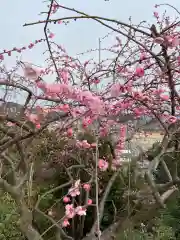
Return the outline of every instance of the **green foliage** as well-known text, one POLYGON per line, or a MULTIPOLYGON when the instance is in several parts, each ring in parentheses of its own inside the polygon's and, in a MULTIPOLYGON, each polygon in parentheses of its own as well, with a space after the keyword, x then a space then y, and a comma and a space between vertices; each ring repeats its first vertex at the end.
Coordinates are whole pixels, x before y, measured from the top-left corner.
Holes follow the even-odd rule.
POLYGON ((174 234, 176 237, 176 239, 180 239, 180 196, 179 196, 175 199, 173 199, 168 203, 167 208, 161 211, 161 218, 163 223, 168 226, 173 230, 174 234))
POLYGON ((155 229, 153 233, 148 233, 146 229, 146 228, 137 229, 131 228, 131 227, 127 229, 122 233, 117 236, 116 240, 175 240, 174 233, 172 228, 164 224, 162 221, 158 220, 157 220, 155 229))
MULTIPOLYGON (((158 234, 159 238, 157 239, 163 239, 161 240, 168 239, 180 239, 180 194, 178 197, 170 199, 167 203, 167 205, 166 209, 160 210, 160 218, 159 220, 161 224, 159 224, 158 230, 158 234)), ((170 171, 172 175, 174 170, 174 166, 175 166, 180 164, 180 154, 175 152, 170 152, 172 153, 164 154, 163 159, 167 165, 167 166, 170 171)), ((160 163, 157 170, 154 174, 157 183, 165 183, 169 181, 167 177, 167 175, 163 168, 161 163, 160 163)), ((158 143, 156 143, 150 151, 150 152, 149 156, 153 156, 154 157, 158 155, 160 151, 160 147, 158 143)), ((180 170, 178 167, 178 175, 180 174, 180 170)))
POLYGON ((0 198, 0 239, 3 240, 11 239, 12 240, 25 240, 18 227, 18 223, 19 217, 15 203, 12 199, 8 194, 3 194, 0 198))
MULTIPOLYGON (((34 162, 34 169, 37 174, 34 176, 32 188, 33 196, 29 196, 25 199, 28 203, 31 202, 30 206, 33 208, 39 196, 41 196, 46 192, 70 180, 65 168, 77 164, 84 164, 87 169, 72 169, 71 174, 75 180, 76 179, 80 178, 83 183, 89 181, 91 176, 87 172, 87 170, 92 168, 93 162, 93 150, 91 149, 78 150, 74 145, 70 143, 73 139, 68 140, 64 138, 60 139, 55 133, 51 133, 44 131, 30 144, 28 146, 28 151, 34 162), (55 174, 45 180, 43 175, 39 174, 38 167, 41 171, 42 166, 46 166, 46 170, 56 169, 55 174), (62 154, 64 150, 69 154, 65 156, 62 154), (39 181, 36 175, 42 178, 42 181, 39 181)), ((143 180, 135 183, 133 179, 133 165, 126 171, 122 171, 114 183, 105 204, 104 213, 101 226, 102 231, 120 217, 127 217, 129 208, 137 210, 132 196, 127 196, 129 185, 132 192, 141 189, 143 180)), ((24 240, 17 226, 18 216, 14 202, 9 200, 3 200, 3 204, 0 205, 1 222, 0 229, 0 234, 4 234, 2 240, 8 239, 17 240, 24 240), (16 212, 8 219, 10 209, 16 212), (9 209, 5 211, 2 209, 9 209), (6 221, 8 225, 6 228, 6 221)), ((46 215, 50 209, 55 213, 53 216, 54 220, 60 220, 64 215, 64 206, 62 202, 62 198, 67 192, 68 188, 64 188, 45 196, 40 203, 39 207, 46 215)), ((105 156, 110 165, 114 156, 113 147, 108 137, 100 139, 99 156, 101 158, 105 156)), ((41 234, 53 224, 50 221, 40 214, 34 211, 33 216, 33 225, 41 234)), ((167 238, 151 238, 147 233, 143 233, 139 230, 131 229, 131 236, 129 231, 123 234, 120 239, 141 239, 153 240, 152 239, 162 240, 167 238)), ((99 197, 100 201, 113 172, 110 167, 106 172, 99 172, 99 186, 100 190, 99 197)), ((83 236, 90 231, 95 218, 95 207, 89 207, 85 220, 83 236)), ((96 142, 90 131, 78 135, 79 140, 86 140, 90 143, 96 142)), ((55 229, 51 228, 44 236, 44 240, 54 240, 54 233, 55 229)), ((83 192, 80 197, 75 198, 75 203, 82 205, 85 198, 85 192, 83 192)), ((90 197, 95 203, 95 187, 93 184, 90 193, 90 197)), ((80 221, 75 219, 75 233, 78 237, 79 231, 79 225, 80 221)), ((165 233, 166 225, 164 224, 164 230, 159 232, 159 236, 165 233)), ((71 227, 69 227, 67 231, 71 234, 71 227)))
POLYGON ((129 228, 130 229, 128 229, 122 233, 117 236, 116 240, 152 240, 149 235, 140 231, 129 228))
POLYGON ((173 228, 168 226, 169 225, 166 225, 162 223, 157 229, 157 233, 156 240, 175 240, 176 238, 175 239, 173 228))

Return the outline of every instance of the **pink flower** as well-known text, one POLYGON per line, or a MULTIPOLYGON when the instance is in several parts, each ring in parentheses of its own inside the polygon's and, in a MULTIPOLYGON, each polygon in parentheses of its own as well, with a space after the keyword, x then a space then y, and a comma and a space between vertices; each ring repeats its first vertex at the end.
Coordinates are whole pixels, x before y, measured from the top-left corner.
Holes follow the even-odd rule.
POLYGON ((161 95, 160 98, 165 101, 168 101, 169 100, 169 96, 167 95, 161 95))
POLYGON ((115 84, 113 85, 112 86, 110 92, 112 97, 118 97, 120 94, 121 93, 120 88, 120 84, 115 84))
POLYGON ((142 100, 143 96, 142 92, 134 91, 132 94, 133 97, 139 100, 142 100))
POLYGON ((92 119, 89 117, 88 117, 84 119, 83 120, 82 124, 85 129, 87 127, 92 123, 92 119))
POLYGON ((78 188, 71 188, 68 193, 69 193, 69 194, 71 197, 75 197, 81 194, 80 193, 80 192, 78 188))
POLYGON ((88 199, 88 203, 86 204, 91 205, 92 203, 92 199, 88 199))
POLYGON ((72 95, 72 90, 71 86, 68 85, 63 83, 62 84, 56 83, 52 83, 54 84, 46 84, 46 94, 50 95, 51 94, 61 94, 67 97, 71 97, 72 95))
POLYGON ((24 71, 24 73, 25 77, 26 77, 32 80, 37 80, 38 78, 41 74, 43 70, 41 68, 35 67, 29 64, 25 64, 23 69, 24 71))
POLYGON ((47 90, 46 89, 46 83, 44 81, 37 79, 36 81, 35 79, 36 86, 39 88, 43 91, 47 90))
POLYGON ((70 224, 68 220, 69 219, 64 219, 62 225, 64 227, 66 227, 70 225, 70 224))
POLYGON ((11 122, 7 122, 7 126, 12 127, 10 126, 15 126, 16 124, 11 122))
POLYGON ((0 60, 4 60, 4 58, 3 54, 0 54, 0 60))
POLYGON ((139 77, 145 76, 144 75, 144 69, 141 67, 137 67, 139 68, 136 68, 135 74, 139 77))
POLYGON ((165 42, 168 47, 172 48, 173 47, 177 47, 179 44, 179 39, 175 37, 171 36, 166 36, 165 38, 165 42))
POLYGON ((64 83, 67 84, 69 79, 69 72, 66 70, 64 70, 60 72, 61 77, 64 83))
POLYGON ((141 61, 146 59, 146 53, 142 52, 140 55, 140 59, 141 61))
POLYGON ((69 105, 67 104, 63 104, 65 105, 62 105, 60 109, 65 112, 68 112, 69 110, 69 105))
POLYGON ((79 207, 76 207, 75 211, 77 215, 82 216, 84 215, 85 217, 86 213, 86 209, 81 206, 77 206, 79 207))
POLYGON ((82 146, 82 141, 81 143, 78 139, 76 142, 76 146, 79 148, 83 147, 82 146))
POLYGON ((76 215, 75 208, 74 209, 73 204, 67 204, 65 207, 66 211, 65 212, 67 218, 72 218, 76 215))
POLYGON ((79 195, 80 195, 80 189, 79 191, 80 185, 80 180, 77 180, 74 185, 74 186, 69 189, 68 193, 71 197, 75 197, 79 195))
POLYGON ((175 123, 177 120, 178 119, 174 116, 172 116, 167 120, 171 123, 175 123))
POLYGON ((153 15, 154 13, 154 18, 155 16, 158 20, 159 16, 158 12, 154 12, 153 15))
POLYGON ((97 144, 96 143, 92 143, 91 146, 92 148, 96 148, 97 144))
POLYGON ((38 129, 42 128, 41 127, 41 126, 38 122, 36 125, 37 130, 38 129))
POLYGON ((68 137, 72 137, 73 136, 73 132, 72 128, 69 128, 67 131, 67 135, 68 137))
POLYGON ((91 187, 91 185, 87 183, 83 184, 83 187, 85 191, 89 191, 91 187))
POLYGON ((38 123, 39 119, 37 115, 35 114, 31 114, 27 113, 26 116, 28 117, 29 121, 30 121, 34 123, 38 123))
POLYGON ((80 187, 80 179, 76 181, 75 180, 74 187, 78 188, 76 187, 80 187))
POLYGON ((98 78, 94 78, 93 83, 97 84, 101 82, 100 81, 98 78))
POLYGON ((66 203, 70 202, 70 198, 66 196, 63 198, 63 202, 66 203))
POLYGON ((98 99, 100 98, 96 96, 93 96, 93 98, 89 99, 87 106, 89 106, 90 109, 93 114, 103 114, 104 112, 104 108, 103 104, 104 104, 102 100, 98 99))
POLYGON ((142 113, 140 109, 138 108, 134 108, 133 111, 136 117, 138 117, 142 115, 142 113))
POLYGON ((49 38, 54 38, 55 34, 54 33, 50 33, 49 36, 49 38))
MULTIPOLYGON (((28 47, 30 49, 32 49, 35 45, 32 43, 30 43, 28 47)), ((19 50, 16 51, 21 52, 20 48, 19 50)))
POLYGON ((99 159, 98 165, 100 170, 102 171, 106 171, 108 167, 108 162, 102 159, 99 159))
POLYGON ((91 143, 90 145, 87 141, 88 140, 84 140, 80 142, 78 139, 76 142, 76 146, 79 148, 83 148, 87 149, 91 147, 91 143))
POLYGON ((88 140, 83 140, 82 143, 82 147, 86 149, 90 148, 92 146, 86 141, 88 140))
POLYGON ((174 37, 172 40, 171 45, 172 43, 172 47, 176 47, 180 45, 180 39, 178 37, 174 37))

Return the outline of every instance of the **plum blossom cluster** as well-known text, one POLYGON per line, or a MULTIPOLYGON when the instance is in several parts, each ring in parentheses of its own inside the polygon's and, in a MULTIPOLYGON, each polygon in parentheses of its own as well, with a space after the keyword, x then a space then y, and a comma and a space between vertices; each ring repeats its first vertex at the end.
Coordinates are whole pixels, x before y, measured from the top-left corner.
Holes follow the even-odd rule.
POLYGON ((154 40, 155 43, 164 45, 166 47, 171 48, 169 49, 175 48, 179 46, 180 46, 180 37, 176 35, 173 35, 169 36, 164 36, 156 37, 154 40))
POLYGON ((25 50, 30 49, 31 49, 37 45, 37 44, 42 42, 46 40, 43 39, 38 39, 40 40, 35 40, 35 41, 30 43, 27 47, 25 46, 24 46, 20 48, 14 47, 14 48, 10 50, 6 50, 6 48, 4 51, 0 53, 0 60, 4 60, 4 55, 11 56, 12 54, 12 52, 20 53, 25 50))
POLYGON ((73 218, 77 215, 80 216, 84 216, 86 215, 87 207, 88 206, 92 204, 92 200, 90 199, 88 199, 87 204, 86 202, 84 206, 76 206, 72 203, 71 202, 72 198, 76 198, 75 197, 80 195, 81 192, 80 191, 81 188, 85 190, 87 192, 89 192, 91 188, 91 185, 88 183, 81 184, 80 181, 81 180, 77 180, 69 190, 67 195, 63 198, 63 202, 66 204, 65 209, 65 216, 63 219, 62 226, 65 227, 69 226, 70 224, 69 220, 73 218))
POLYGON ((77 215, 81 216, 85 216, 86 214, 86 207, 78 206, 76 208, 72 205, 74 204, 67 204, 65 207, 65 217, 62 223, 62 226, 65 227, 69 226, 70 224, 69 219, 71 219, 75 217, 77 215))
POLYGON ((96 143, 91 143, 91 144, 87 142, 89 141, 85 140, 81 141, 77 140, 76 142, 76 146, 81 149, 87 149, 92 148, 96 148, 96 143))
POLYGON ((98 164, 99 169, 102 171, 106 171, 107 170, 109 165, 108 162, 104 159, 99 159, 98 164))
MULTIPOLYGON (((99 166, 100 171, 104 172, 105 171, 108 169, 109 165, 108 161, 105 159, 99 159, 98 164, 98 168, 99 166)), ((111 166, 111 170, 116 171, 120 168, 119 167, 123 166, 122 165, 121 159, 116 159, 118 158, 114 159, 113 158, 111 166)))
MULTIPOLYGON (((96 115, 103 114, 104 112, 104 104, 102 99, 98 96, 89 91, 84 91, 80 89, 74 87, 65 83, 58 83, 48 84, 42 81, 38 80, 38 76, 39 77, 41 72, 36 68, 32 67, 31 66, 31 71, 28 66, 25 66, 24 73, 25 71, 25 76, 30 78, 31 79, 36 80, 36 84, 38 88, 42 90, 44 92, 45 96, 52 97, 57 97, 57 95, 69 99, 76 101, 77 101, 85 106, 89 109, 90 109, 92 113, 96 115)), ((67 74, 66 77, 67 79, 67 74)), ((66 82, 68 81, 63 81, 66 82)))
POLYGON ((110 91, 111 92, 111 96, 113 97, 117 97, 122 93, 124 93, 131 92, 132 88, 131 83, 130 81, 129 84, 123 85, 119 83, 113 84, 110 91))

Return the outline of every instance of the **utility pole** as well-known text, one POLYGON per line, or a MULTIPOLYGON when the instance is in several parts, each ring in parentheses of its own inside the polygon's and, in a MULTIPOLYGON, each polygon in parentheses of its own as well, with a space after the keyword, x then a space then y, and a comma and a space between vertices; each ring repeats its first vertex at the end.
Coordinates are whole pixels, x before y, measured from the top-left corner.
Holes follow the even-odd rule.
POLYGON ((99 52, 98 50, 99 54, 99 71, 101 67, 101 39, 99 37, 99 52))

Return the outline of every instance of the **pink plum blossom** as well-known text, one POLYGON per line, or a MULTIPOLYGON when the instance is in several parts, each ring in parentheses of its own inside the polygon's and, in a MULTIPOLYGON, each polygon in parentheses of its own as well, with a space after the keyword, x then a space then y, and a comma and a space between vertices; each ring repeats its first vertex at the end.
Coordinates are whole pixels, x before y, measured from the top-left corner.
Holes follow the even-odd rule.
POLYGON ((76 207, 75 211, 77 215, 81 216, 85 216, 86 214, 86 208, 81 207, 83 206, 80 206, 76 207))
POLYGON ((177 119, 175 116, 171 116, 168 120, 168 122, 173 123, 174 123, 178 120, 177 119))
POLYGON ((137 67, 139 68, 136 68, 135 74, 139 77, 145 76, 144 75, 144 69, 141 67, 137 67))
POLYGON ((38 79, 38 78, 41 74, 43 72, 42 68, 40 68, 33 66, 29 64, 24 64, 24 67, 23 68, 25 77, 31 79, 29 80, 34 80, 34 81, 38 79))
POLYGON ((87 183, 85 183, 84 185, 83 183, 83 188, 85 191, 89 191, 91 187, 91 185, 87 183))
POLYGON ((69 189, 68 193, 71 197, 75 197, 79 195, 80 195, 80 180, 77 180, 74 185, 74 186, 69 189))
POLYGON ((99 159, 98 165, 100 170, 102 171, 106 171, 108 167, 108 162, 102 159, 99 159))
POLYGON ((65 227, 69 226, 70 224, 68 220, 68 219, 65 218, 62 223, 62 226, 65 227))
POLYGON ((88 203, 86 204, 91 205, 93 201, 91 200, 93 199, 88 199, 88 203))
POLYGON ((154 12, 154 15, 158 20, 159 16, 158 12, 154 12))
POLYGON ((82 143, 82 147, 86 149, 90 148, 92 146, 86 141, 88 140, 83 140, 82 143))
POLYGON ((169 96, 167 95, 161 95, 160 98, 165 101, 168 101, 169 100, 169 96))
POLYGON ((92 148, 96 148, 97 144, 96 143, 92 143, 91 146, 92 148))
POLYGON ((50 39, 54 38, 55 34, 54 33, 50 33, 49 36, 49 38, 52 38, 50 39))
POLYGON ((63 198, 63 202, 66 203, 70 202, 70 198, 66 196, 63 198))
POLYGON ((16 124, 11 122, 7 122, 7 126, 12 127, 10 126, 15 126, 16 124))
POLYGON ((113 84, 110 90, 111 96, 114 97, 118 97, 122 91, 121 90, 121 85, 118 83, 114 84, 113 84))
POLYGON ((71 128, 70 127, 67 131, 67 135, 68 137, 72 137, 73 135, 73 129, 71 128))
POLYGON ((67 218, 72 218, 76 215, 75 208, 74 209, 73 204, 67 204, 65 207, 65 213, 67 218))

